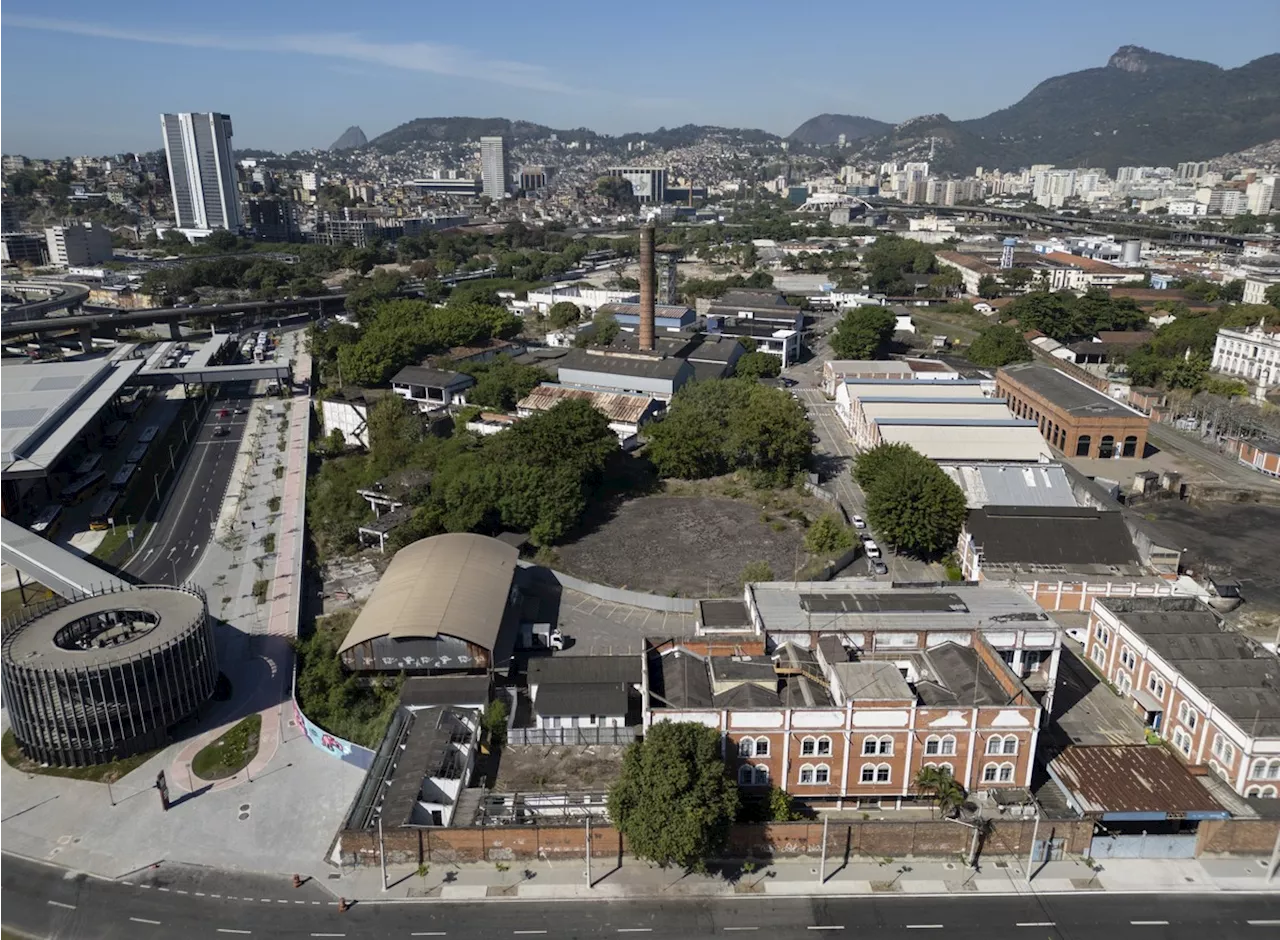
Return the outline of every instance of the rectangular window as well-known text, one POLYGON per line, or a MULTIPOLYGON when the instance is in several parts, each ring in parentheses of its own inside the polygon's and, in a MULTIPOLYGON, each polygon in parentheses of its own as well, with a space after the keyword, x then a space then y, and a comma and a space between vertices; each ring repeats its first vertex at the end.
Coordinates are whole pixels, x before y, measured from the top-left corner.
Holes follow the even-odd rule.
POLYGON ((934 756, 940 753, 940 743, 937 739, 931 738, 926 741, 925 748, 926 755, 934 756))
POLYGON ((755 747, 755 755, 759 757, 765 757, 769 756, 770 746, 769 739, 761 737, 756 740, 755 747))
POLYGON ((817 743, 817 751, 819 755, 826 756, 831 755, 832 745, 830 739, 822 738, 817 743))
POLYGON ((815 742, 811 739, 803 739, 801 747, 801 756, 812 756, 815 752, 815 742))

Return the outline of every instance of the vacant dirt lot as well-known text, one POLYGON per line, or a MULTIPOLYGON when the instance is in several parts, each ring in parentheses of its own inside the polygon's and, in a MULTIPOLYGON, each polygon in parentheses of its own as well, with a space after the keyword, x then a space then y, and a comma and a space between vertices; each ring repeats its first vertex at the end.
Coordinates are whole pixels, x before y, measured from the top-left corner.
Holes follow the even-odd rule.
POLYGON ((558 548, 560 567, 568 573, 599 583, 659 594, 695 597, 737 595, 743 567, 752 562, 767 561, 775 577, 790 578, 797 563, 804 566, 803 534, 798 524, 777 514, 762 522, 762 509, 736 500, 655 496, 629 501, 604 525, 575 542, 558 548))
POLYGON ((1170 547, 1185 548, 1184 565, 1200 573, 1204 571, 1219 572, 1240 581, 1245 602, 1239 613, 1280 612, 1280 519, 1280 507, 1212 502, 1196 504, 1173 500, 1141 504, 1136 510, 1145 515, 1170 547))
POLYGON ((502 750, 497 778, 491 789, 504 792, 570 789, 605 789, 614 782, 621 770, 624 747, 612 745, 592 745, 588 746, 508 746, 502 750))

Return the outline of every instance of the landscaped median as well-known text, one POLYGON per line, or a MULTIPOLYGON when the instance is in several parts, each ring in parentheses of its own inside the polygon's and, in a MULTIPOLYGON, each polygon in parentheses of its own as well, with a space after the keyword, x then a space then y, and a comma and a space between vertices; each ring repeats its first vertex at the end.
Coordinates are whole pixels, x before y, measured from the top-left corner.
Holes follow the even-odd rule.
POLYGON ((243 719, 197 753, 191 763, 192 774, 204 780, 213 781, 229 778, 248 766, 258 752, 262 722, 261 714, 253 714, 243 719))

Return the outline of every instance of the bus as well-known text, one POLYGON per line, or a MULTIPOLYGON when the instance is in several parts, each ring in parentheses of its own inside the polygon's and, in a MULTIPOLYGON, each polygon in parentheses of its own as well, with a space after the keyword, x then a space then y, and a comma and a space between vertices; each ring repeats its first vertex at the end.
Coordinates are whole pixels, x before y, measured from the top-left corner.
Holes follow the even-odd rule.
POLYGON ((126 463, 120 468, 112 479, 111 486, 118 489, 123 489, 132 477, 137 467, 137 463, 126 463))
POLYGON ((77 465, 76 471, 77 476, 83 476, 91 473, 100 468, 103 459, 101 453, 94 453, 87 456, 77 465))
POLYGON ((138 439, 138 443, 143 444, 149 444, 158 435, 160 428, 155 425, 151 425, 144 428, 138 439))
POLYGON ((130 451, 126 458, 126 462, 130 464, 135 464, 140 463, 145 456, 148 449, 148 444, 144 443, 139 443, 130 451))
POLYGON ((59 527, 62 510, 62 505, 53 504, 46 507, 36 519, 34 523, 30 526, 30 530, 34 533, 50 540, 54 537, 59 527))
POLYGON ((114 447, 118 445, 120 439, 125 433, 127 429, 127 424, 123 421, 116 421, 109 425, 103 432, 103 443, 108 447, 114 447))
POLYGON ((61 491, 59 498, 63 505, 72 505, 80 502, 93 493, 105 482, 106 476, 105 472, 101 470, 96 470, 88 474, 82 475, 61 491))
POLYGON ((100 494, 91 508, 90 515, 90 529, 96 531, 104 530, 110 527, 115 505, 120 496, 120 491, 116 489, 107 489, 100 494))

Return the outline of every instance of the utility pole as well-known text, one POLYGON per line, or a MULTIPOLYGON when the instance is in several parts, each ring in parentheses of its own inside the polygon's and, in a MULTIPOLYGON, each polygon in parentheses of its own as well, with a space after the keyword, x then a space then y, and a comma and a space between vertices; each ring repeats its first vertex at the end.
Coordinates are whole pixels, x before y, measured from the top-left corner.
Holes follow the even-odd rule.
POLYGON ((1033 829, 1033 833, 1025 876, 1026 883, 1030 885, 1033 875, 1033 867, 1035 859, 1035 855, 1036 843, 1038 835, 1038 828, 1040 820, 1040 814, 1038 809, 1035 816, 1035 823, 1033 829))
POLYGON ((382 889, 384 892, 388 890, 388 881, 385 852, 385 846, 383 832, 383 823, 381 815, 379 815, 378 824, 379 851, 382 883, 382 889))
MULTIPOLYGON (((588 811, 586 818, 586 876, 589 889, 593 886, 591 871, 591 817, 588 811)), ((1277 845, 1280 846, 1280 841, 1277 845)))
POLYGON ((1270 884, 1278 868, 1280 868, 1280 831, 1278 831, 1276 840, 1272 855, 1268 865, 1267 878, 1267 883, 1270 884))
POLYGON ((829 823, 829 816, 824 816, 823 825, 822 850, 821 856, 819 884, 825 884, 826 878, 826 871, 825 873, 827 855, 829 823))

